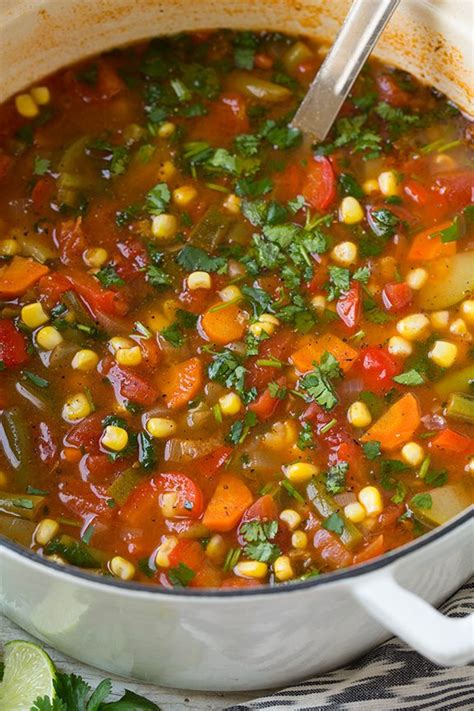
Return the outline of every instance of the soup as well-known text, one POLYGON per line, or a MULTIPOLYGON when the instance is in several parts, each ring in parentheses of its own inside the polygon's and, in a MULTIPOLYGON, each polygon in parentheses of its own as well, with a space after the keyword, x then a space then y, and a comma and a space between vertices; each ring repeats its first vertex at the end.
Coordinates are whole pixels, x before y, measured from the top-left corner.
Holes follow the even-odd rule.
POLYGON ((165 38, 115 51, 62 71, 6 103, 0 110, 0 533, 51 560, 108 576, 170 587, 246 587, 302 580, 373 559, 449 520, 472 502, 474 396, 473 392, 474 270, 472 126, 446 99, 403 73, 375 63, 367 64, 327 141, 310 147, 289 123, 321 61, 322 51, 308 41, 275 34, 221 31, 165 38))

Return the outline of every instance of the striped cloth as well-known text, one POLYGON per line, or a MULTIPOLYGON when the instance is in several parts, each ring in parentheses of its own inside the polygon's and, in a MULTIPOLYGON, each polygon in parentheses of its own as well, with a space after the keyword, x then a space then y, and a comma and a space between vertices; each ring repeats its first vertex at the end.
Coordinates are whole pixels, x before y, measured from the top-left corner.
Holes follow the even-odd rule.
MULTIPOLYGON (((277 711, 430 711, 474 711, 474 666, 451 668, 440 667, 422 657, 396 638, 392 638, 350 665, 250 702, 227 708, 226 711, 248 711, 252 710, 277 711)), ((459 617, 474 611, 474 579, 472 579, 441 607, 441 611, 451 617, 459 617)))

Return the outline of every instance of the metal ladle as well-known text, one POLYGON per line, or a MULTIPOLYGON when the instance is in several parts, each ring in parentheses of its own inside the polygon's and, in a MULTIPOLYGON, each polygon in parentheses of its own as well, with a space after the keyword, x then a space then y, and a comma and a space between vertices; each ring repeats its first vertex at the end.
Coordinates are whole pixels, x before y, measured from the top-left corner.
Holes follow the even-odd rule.
POLYGON ((355 0, 332 46, 293 119, 290 125, 299 129, 313 141, 323 141, 329 133, 343 103, 352 87, 364 64, 401 0, 355 0))

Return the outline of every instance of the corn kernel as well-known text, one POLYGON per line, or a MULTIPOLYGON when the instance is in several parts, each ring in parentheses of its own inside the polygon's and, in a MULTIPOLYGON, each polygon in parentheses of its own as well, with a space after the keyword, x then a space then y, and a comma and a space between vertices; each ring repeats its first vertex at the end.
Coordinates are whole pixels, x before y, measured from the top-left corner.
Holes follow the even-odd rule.
POLYGON ((428 353, 428 357, 441 367, 448 368, 454 364, 458 354, 458 349, 456 345, 450 342, 438 340, 434 344, 432 348, 428 353))
POLYGON ((321 295, 317 295, 312 298, 310 303, 311 303, 312 308, 316 311, 322 313, 325 311, 326 307, 326 298, 321 295))
POLYGON ((224 415, 230 416, 235 415, 241 410, 242 406, 242 402, 240 398, 236 393, 230 392, 220 397, 218 402, 222 413, 224 415))
POLYGON ((20 252, 20 248, 16 239, 11 238, 7 238, 0 241, 0 256, 14 256, 20 252))
POLYGON ((287 466, 284 471, 286 476, 289 480, 291 482, 296 484, 305 483, 310 480, 313 476, 317 476, 319 472, 319 468, 313 464, 305 462, 297 462, 287 466))
POLYGON ((427 337, 430 324, 430 322, 426 315, 419 313, 415 313, 405 317, 399 321, 396 326, 398 333, 404 338, 410 341, 423 340, 427 337))
POLYGON ((350 423, 355 427, 361 428, 369 426, 372 420, 371 414, 366 404, 361 401, 356 401, 351 404, 347 411, 347 418, 350 423))
POLYGON ((416 442, 412 441, 407 443, 402 447, 401 452, 402 459, 410 466, 415 467, 420 465, 424 458, 424 449, 416 442))
POLYGON ((139 366, 142 362, 142 356, 140 347, 138 345, 128 348, 119 348, 116 353, 115 357, 118 364, 124 366, 139 366))
POLYGON ((176 510, 178 506, 179 502, 179 498, 177 492, 164 492, 160 497, 160 502, 159 504, 162 515, 166 518, 174 518, 176 514, 176 510))
POLYGON ((190 290, 206 289, 210 289, 212 285, 212 280, 211 276, 208 272, 202 271, 195 271, 190 274, 187 278, 187 285, 190 290))
POLYGON ((308 538, 307 534, 303 531, 295 531, 292 535, 291 540, 291 544, 293 548, 302 550, 307 548, 308 544, 308 538))
POLYGON ((428 273, 425 269, 421 268, 416 268, 409 271, 406 277, 406 282, 411 289, 415 290, 419 290, 423 288, 427 282, 428 278, 428 273))
POLYGON ((213 562, 218 565, 222 564, 225 560, 228 548, 224 538, 219 534, 214 534, 210 539, 206 547, 205 553, 208 558, 213 562))
POLYGON ((437 171, 447 172, 451 171, 457 167, 456 163, 452 157, 448 155, 443 153, 438 153, 433 158, 433 163, 436 167, 437 171))
POLYGON ((136 570, 134 565, 129 561, 121 556, 114 556, 109 563, 109 567, 112 574, 116 577, 124 581, 132 580, 135 576, 136 570))
POLYGON ((34 102, 39 106, 43 106, 49 104, 51 99, 51 96, 49 88, 45 86, 37 86, 39 87, 34 87, 30 90, 30 94, 34 102))
POLYGON ((463 301, 460 308, 460 311, 465 321, 471 325, 474 325, 474 299, 468 299, 463 301))
POLYGON ((453 321, 450 325, 449 329, 450 333, 461 338, 466 338, 470 340, 471 334, 470 334, 465 321, 461 317, 453 321))
POLYGON ((176 204, 180 207, 186 207, 197 197, 198 193, 195 187, 190 185, 184 185, 173 190, 173 199, 176 204))
POLYGON ((220 297, 222 301, 226 302, 233 301, 237 301, 242 298, 242 293, 240 289, 235 285, 228 285, 218 292, 220 297))
POLYGON ((223 207, 229 212, 233 214, 238 214, 241 209, 241 199, 237 195, 233 194, 229 194, 223 203, 223 207))
POLYGON ((100 269, 107 261, 108 259, 108 251, 101 247, 97 247, 95 248, 89 248, 84 251, 83 256, 83 261, 88 267, 100 269))
POLYGON ((362 189, 366 195, 371 195, 379 192, 379 185, 377 180, 375 179, 367 179, 362 185, 362 189))
POLYGON ((21 318, 24 324, 30 328, 34 329, 44 324, 49 320, 49 316, 44 310, 42 304, 38 302, 33 302, 22 307, 21 312, 21 318))
POLYGON ((42 349, 50 351, 56 347, 63 342, 63 338, 61 334, 57 329, 52 326, 45 326, 39 330, 36 334, 36 342, 42 349))
POLYGON ((158 173, 158 177, 161 181, 166 182, 173 177, 176 173, 176 168, 174 164, 170 161, 165 161, 159 168, 158 173))
POLYGON ((55 519, 45 518, 40 521, 37 526, 34 534, 35 540, 38 545, 44 546, 48 544, 58 533, 60 528, 59 524, 55 519))
POLYGON ((330 256, 335 262, 342 266, 347 267, 355 263, 358 257, 358 249, 356 244, 352 242, 346 241, 336 245, 333 249, 330 256))
POLYGON ((172 239, 176 234, 178 230, 178 223, 176 217, 171 214, 164 213, 160 215, 153 217, 152 224, 152 234, 156 239, 163 240, 172 239))
POLYGON ((62 415, 65 420, 73 422, 84 418, 90 415, 92 411, 91 405, 87 397, 84 393, 77 393, 67 399, 63 407, 62 415))
POLYGON ((281 512, 280 516, 280 520, 284 521, 287 525, 290 530, 295 530, 300 526, 302 519, 300 515, 296 510, 292 509, 286 509, 281 512))
POLYGON ((95 369, 99 361, 99 357, 93 350, 87 349, 80 349, 74 356, 71 362, 71 366, 73 369, 85 372, 95 369))
POLYGON ((364 506, 359 502, 348 503, 344 508, 344 514, 347 519, 354 523, 359 523, 363 522, 367 515, 367 512, 364 506))
POLYGON ((268 566, 266 563, 258 561, 241 561, 236 564, 234 568, 234 573, 241 577, 250 578, 261 579, 266 577, 268 572, 268 566))
POLYGON ((170 568, 170 561, 169 557, 174 549, 178 543, 178 539, 174 536, 165 536, 157 550, 155 558, 155 562, 158 567, 165 568, 170 568))
POLYGON ((394 336, 389 339, 388 346, 388 350, 390 354, 396 357, 407 357, 411 355, 413 351, 413 347, 411 343, 407 340, 399 336, 394 336))
POLYGON ((111 338, 108 342, 109 348, 114 355, 121 349, 126 349, 130 348, 135 344, 132 340, 124 337, 116 336, 111 338))
POLYGON ((127 431, 121 427, 113 425, 107 425, 101 438, 101 444, 108 449, 118 452, 126 448, 129 439, 127 431))
POLYGON ((298 435, 296 424, 293 420, 287 420, 284 422, 275 422, 271 427, 270 431, 264 434, 262 440, 263 445, 268 448, 274 450, 282 450, 294 445, 296 442, 298 435))
POLYGON ((158 129, 157 134, 160 138, 168 138, 172 136, 176 129, 176 125, 171 122, 165 122, 160 125, 158 129))
POLYGON ((294 572, 291 564, 290 557, 282 555, 275 560, 273 564, 273 569, 276 579, 282 582, 292 579, 294 576, 294 572))
POLYGON ((345 196, 342 201, 339 210, 339 218, 342 223, 350 225, 360 223, 364 218, 364 212, 358 200, 351 196, 345 196))
POLYGON ((384 196, 389 197, 394 196, 399 194, 399 187, 398 180, 397 176, 395 172, 390 170, 391 171, 385 171, 379 174, 378 179, 378 183, 380 191, 384 196))
POLYGON ((30 94, 21 94, 15 97, 15 104, 17 112, 24 118, 35 118, 39 113, 39 109, 36 103, 30 94))
POLYGON ((471 457, 468 462, 465 469, 467 473, 474 477, 474 457, 471 457))
POLYGON ((146 430, 152 437, 159 438, 168 438, 177 430, 177 426, 174 420, 162 417, 151 417, 146 424, 146 430))
POLYGON ((268 335, 272 335, 280 323, 278 319, 271 314, 262 314, 256 322, 250 324, 249 329, 252 334, 257 338, 258 338, 264 333, 268 335))
POLYGON ((433 328, 437 330, 442 330, 447 328, 449 324, 449 315, 450 317, 449 311, 443 310, 445 311, 435 311, 430 314, 430 321, 433 328))
POLYGON ((367 486, 359 491, 358 497, 359 501, 365 509, 368 515, 371 516, 380 514, 383 510, 383 501, 379 490, 373 486, 367 486))

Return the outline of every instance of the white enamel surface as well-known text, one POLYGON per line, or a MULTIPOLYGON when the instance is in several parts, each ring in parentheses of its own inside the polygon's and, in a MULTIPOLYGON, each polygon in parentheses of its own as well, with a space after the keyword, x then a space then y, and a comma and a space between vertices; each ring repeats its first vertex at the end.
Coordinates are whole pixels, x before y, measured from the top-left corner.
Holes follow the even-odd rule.
MULTIPOLYGON (((362 573, 301 590, 229 597, 188 597, 135 591, 82 579, 32 560, 0 545, 0 610, 15 622, 63 652, 108 671, 176 687, 224 690, 254 689, 285 684, 343 664, 388 637, 386 628, 405 636, 411 644, 437 659, 441 649, 429 634, 430 609, 387 584, 387 574, 432 604, 440 603, 473 573, 473 519, 391 563, 376 573, 362 573), (396 594, 403 605, 415 606, 404 618, 391 604, 381 605, 381 599, 396 594), (381 592, 376 606, 370 593, 371 578, 381 592)), ((172 0, 0 0, 0 100, 65 64, 107 48, 149 36, 196 28, 223 27, 250 28, 302 32, 324 41, 331 41, 349 5, 349 0, 262 0, 253 3, 240 0, 172 0)), ((474 114, 473 98, 471 32, 473 3, 469 0, 404 0, 377 48, 377 56, 437 86, 465 110, 474 114)), ((447 650, 445 663, 459 662, 451 652, 459 647, 456 627, 443 626, 447 650)))

